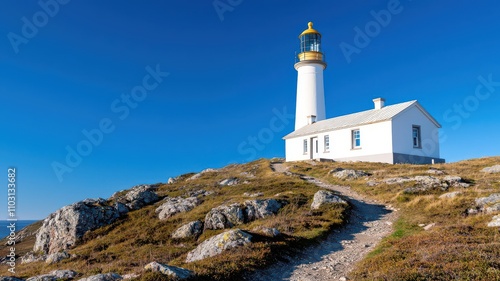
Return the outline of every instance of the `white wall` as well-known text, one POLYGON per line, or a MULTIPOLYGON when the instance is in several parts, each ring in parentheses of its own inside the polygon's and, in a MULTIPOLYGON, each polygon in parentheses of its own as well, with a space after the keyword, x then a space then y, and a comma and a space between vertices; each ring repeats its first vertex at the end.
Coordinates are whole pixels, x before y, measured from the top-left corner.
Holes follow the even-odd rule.
POLYGON ((285 140, 286 161, 295 161, 311 159, 311 148, 312 150, 311 138, 317 137, 319 141, 319 152, 316 158, 339 160, 345 161, 352 160, 359 160, 379 162, 388 162, 392 163, 392 144, 391 131, 392 127, 390 121, 381 122, 352 128, 343 129, 290 139, 285 140), (360 129, 361 147, 357 149, 352 149, 352 129, 360 129), (327 133, 330 137, 330 147, 329 151, 325 151, 324 142, 324 137, 327 133), (304 139, 308 139, 308 154, 303 154, 303 143, 304 139))
POLYGON ((393 129, 393 140, 394 146, 393 148, 395 153, 407 154, 435 158, 440 158, 439 145, 439 140, 438 129, 435 124, 428 119, 416 106, 412 106, 405 111, 401 113, 394 118, 392 123, 393 129), (413 125, 420 126, 421 136, 421 148, 413 148, 412 129, 413 125))

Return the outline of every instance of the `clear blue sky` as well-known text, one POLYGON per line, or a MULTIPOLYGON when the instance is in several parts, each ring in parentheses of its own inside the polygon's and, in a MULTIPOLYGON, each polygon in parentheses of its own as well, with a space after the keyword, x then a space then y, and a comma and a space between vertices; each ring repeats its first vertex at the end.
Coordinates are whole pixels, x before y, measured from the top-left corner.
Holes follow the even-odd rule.
POLYGON ((293 120, 285 116, 294 113, 296 82, 294 55, 299 46, 298 36, 311 20, 323 36, 323 48, 329 65, 325 72, 325 85, 327 117, 331 117, 371 109, 373 97, 383 97, 391 104, 417 99, 442 125, 441 156, 451 162, 470 158, 499 155, 500 55, 499 1, 432 1, 428 0, 374 1, 268 1, 230 0, 211 1, 94 1, 43 0, 39 1, 4 1, 0 14, 0 94, 0 178, 5 186, 0 194, 0 219, 7 219, 7 167, 17 168, 17 195, 18 219, 41 219, 61 207, 86 198, 109 197, 113 192, 143 183, 166 182, 169 177, 210 167, 217 168, 233 162, 244 162, 263 157, 284 156, 284 143, 281 137, 293 130, 293 120), (54 162, 66 166, 59 166, 59 178, 54 169, 54 162), (79 159, 67 151, 81 151, 79 159))

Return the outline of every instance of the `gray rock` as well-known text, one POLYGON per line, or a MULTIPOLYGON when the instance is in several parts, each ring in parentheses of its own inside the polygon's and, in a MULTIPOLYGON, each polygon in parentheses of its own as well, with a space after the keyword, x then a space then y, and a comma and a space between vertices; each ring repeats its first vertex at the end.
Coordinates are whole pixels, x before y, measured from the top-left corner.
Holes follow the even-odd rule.
POLYGON ((441 180, 437 178, 430 176, 416 176, 414 178, 418 185, 419 185, 424 188, 430 188, 441 187, 441 180))
POLYGON ((250 193, 247 192, 243 193, 243 196, 250 197, 259 197, 264 195, 264 193, 260 192, 254 193, 250 193))
POLYGON ((357 179, 361 177, 365 177, 370 175, 369 174, 365 172, 360 170, 346 169, 341 168, 337 168, 335 169, 330 171, 329 174, 331 174, 335 177, 342 179, 357 179))
POLYGON ((123 280, 123 278, 119 275, 115 273, 109 273, 105 274, 99 274, 91 276, 90 276, 86 278, 79 279, 79 281, 110 281, 123 280))
POLYGON ((187 179, 190 180, 194 180, 200 178, 203 174, 208 173, 214 173, 218 172, 218 170, 210 168, 206 169, 202 171, 201 172, 194 175, 187 179))
POLYGON ((491 221, 486 225, 489 227, 500 227, 500 215, 497 215, 493 217, 491 221))
POLYGON ((48 274, 40 275, 29 278, 25 281, 54 281, 64 279, 74 279, 77 275, 78 273, 74 271, 70 270, 54 270, 48 274))
POLYGON ((78 273, 72 270, 55 270, 49 273, 57 278, 62 279, 71 279, 75 278, 78 274, 78 273))
POLYGON ((388 184, 402 184, 410 181, 414 181, 414 178, 402 177, 398 177, 394 178, 389 178, 384 180, 385 183, 388 184))
POLYGON ((500 165, 495 165, 493 166, 484 168, 480 171, 487 173, 500 173, 500 165))
POLYGON ((187 212, 198 206, 202 202, 196 197, 191 197, 185 198, 179 197, 170 198, 170 197, 163 200, 166 201, 155 210, 156 214, 157 213, 160 220, 164 220, 169 218, 176 214, 181 213, 187 212))
POLYGON ((487 214, 494 213, 500 211, 500 203, 497 203, 489 207, 487 207, 486 206, 485 211, 487 214))
POLYGON ((154 272, 159 272, 172 278, 176 280, 182 280, 190 278, 194 276, 194 272, 190 270, 178 267, 161 264, 156 262, 152 262, 143 267, 147 270, 150 270, 154 272))
POLYGON ((205 217, 205 221, 204 226, 205 229, 219 229, 230 228, 236 225, 244 224, 245 220, 243 209, 239 204, 235 203, 230 205, 222 205, 218 207, 214 208, 209 211, 205 217))
POLYGON ((116 202, 114 206, 117 210, 121 216, 122 215, 123 215, 129 212, 129 210, 125 204, 118 202, 116 202))
POLYGON ((322 206, 326 204, 330 204, 337 203, 346 204, 348 203, 336 195, 332 191, 322 190, 318 190, 320 191, 316 192, 313 198, 313 201, 311 205, 311 209, 318 209, 322 206))
POLYGON ((204 259, 210 257, 217 255, 223 252, 223 251, 238 247, 240 247, 251 243, 252 235, 249 234, 239 229, 230 230, 220 234, 212 237, 204 241, 193 250, 188 253, 186 260, 186 262, 191 262, 204 259))
POLYGON ((436 224, 437 223, 432 223, 430 224, 429 224, 423 227, 425 231, 426 230, 427 231, 434 227, 436 224))
POLYGON ((24 279, 20 279, 15 277, 7 276, 0 276, 0 281, 25 281, 24 279))
POLYGON ((482 207, 486 206, 487 205, 498 203, 500 203, 500 193, 495 193, 485 197, 477 198, 475 201, 477 206, 482 207))
POLYGON ((172 184, 176 182, 177 182, 177 178, 174 178, 170 177, 167 182, 167 184, 172 184))
POLYGON ((377 186, 379 183, 375 181, 368 181, 366 184, 370 187, 377 186))
POLYGON ((29 252, 22 256, 21 259, 21 264, 25 264, 34 262, 43 261, 47 258, 47 254, 39 255, 34 254, 34 252, 29 252))
POLYGON ((214 193, 213 191, 208 191, 201 189, 197 190, 194 190, 187 193, 187 196, 190 197, 201 197, 208 196, 214 193))
POLYGON ((121 216, 118 210, 111 206, 108 206, 106 200, 100 198, 96 200, 92 199, 87 199, 62 208, 48 216, 44 221, 36 237, 34 248, 35 253, 39 251, 49 254, 56 253, 71 248, 75 243, 81 239, 86 232, 112 223, 121 216))
POLYGON ((263 234, 264 236, 273 237, 277 237, 281 235, 281 233, 278 229, 274 228, 259 226, 261 227, 254 228, 252 231, 263 234))
POLYGON ((429 170, 427 172, 428 174, 441 175, 445 174, 445 172, 441 170, 434 168, 429 168, 429 170))
POLYGON ((109 199, 115 199, 116 201, 126 205, 128 209, 132 210, 136 210, 148 205, 158 202, 159 198, 155 191, 157 190, 157 185, 139 185, 134 187, 124 194, 125 195, 119 196, 114 195, 109 199))
POLYGON ((172 238, 180 239, 185 238, 195 237, 195 238, 202 234, 203 228, 203 224, 202 222, 197 220, 197 221, 190 222, 180 227, 172 233, 172 238))
POLYGON ((70 258, 70 256, 67 252, 63 251, 64 252, 60 252, 47 255, 47 257, 45 260, 46 263, 51 264, 60 262, 61 260, 70 258))
POLYGON ((219 182, 219 185, 222 186, 230 186, 237 185, 239 182, 240 181, 236 178, 227 178, 229 179, 225 179, 219 182))
POLYGON ((440 195, 439 198, 447 198, 449 199, 454 198, 458 195, 463 193, 459 191, 453 191, 455 192, 450 192, 440 195))
POLYGON ((457 187, 461 187, 466 188, 470 186, 470 184, 466 183, 461 177, 457 176, 453 176, 449 175, 451 176, 446 176, 442 179, 450 186, 457 187))
POLYGON ((249 200, 245 201, 246 215, 248 221, 252 221, 257 219, 261 219, 276 214, 283 206, 281 203, 274 199, 268 199, 262 200, 256 199, 258 200, 249 200))

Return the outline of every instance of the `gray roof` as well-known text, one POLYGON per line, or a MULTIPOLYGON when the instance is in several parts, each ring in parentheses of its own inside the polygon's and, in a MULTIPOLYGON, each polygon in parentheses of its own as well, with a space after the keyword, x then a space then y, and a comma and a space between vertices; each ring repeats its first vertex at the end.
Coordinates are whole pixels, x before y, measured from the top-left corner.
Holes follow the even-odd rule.
POLYGON ((380 109, 373 109, 323 120, 305 126, 285 136, 283 139, 287 139, 306 135, 336 130, 379 122, 387 121, 392 119, 399 114, 413 106, 415 106, 440 129, 441 125, 415 100, 397 104, 386 106, 380 109))

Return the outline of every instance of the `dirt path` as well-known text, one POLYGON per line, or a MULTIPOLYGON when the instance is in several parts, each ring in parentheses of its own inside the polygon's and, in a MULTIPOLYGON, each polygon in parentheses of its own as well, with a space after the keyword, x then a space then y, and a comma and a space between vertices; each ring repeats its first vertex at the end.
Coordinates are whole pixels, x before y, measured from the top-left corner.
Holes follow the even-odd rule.
MULTIPOLYGON (((312 247, 287 262, 280 262, 264 270, 258 271, 248 276, 244 280, 264 280, 268 281, 279 280, 310 281, 339 280, 349 280, 345 278, 352 269, 354 264, 359 261, 376 246, 381 239, 392 232, 392 224, 397 216, 395 211, 368 199, 353 191, 349 187, 327 184, 309 176, 301 176, 301 178, 316 185, 321 188, 328 189, 339 193, 351 203, 352 209, 348 222, 343 228, 336 230, 317 246, 312 247)), ((274 163, 272 167, 274 171, 283 173, 288 171, 282 163, 274 163)))

